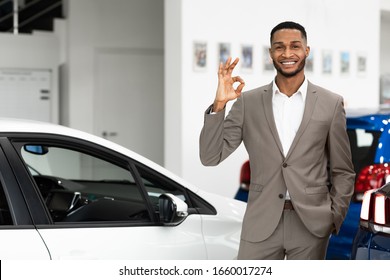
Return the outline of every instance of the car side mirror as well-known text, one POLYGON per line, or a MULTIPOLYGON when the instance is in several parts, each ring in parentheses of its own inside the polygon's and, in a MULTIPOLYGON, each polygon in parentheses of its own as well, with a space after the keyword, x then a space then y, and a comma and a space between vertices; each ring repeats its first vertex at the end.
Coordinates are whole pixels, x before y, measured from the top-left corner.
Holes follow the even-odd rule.
POLYGON ((188 205, 184 201, 173 195, 169 193, 159 195, 159 213, 160 221, 165 224, 170 225, 177 225, 181 223, 188 215, 188 205))
POLYGON ((48 147, 41 145, 25 145, 24 148, 25 151, 36 155, 44 155, 48 153, 49 151, 48 147))

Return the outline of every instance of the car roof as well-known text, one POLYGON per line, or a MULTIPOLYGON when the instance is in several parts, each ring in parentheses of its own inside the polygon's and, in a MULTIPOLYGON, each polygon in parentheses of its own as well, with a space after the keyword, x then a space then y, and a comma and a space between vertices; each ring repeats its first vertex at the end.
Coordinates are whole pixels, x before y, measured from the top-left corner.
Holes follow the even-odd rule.
POLYGON ((390 123, 390 106, 378 106, 380 107, 368 108, 350 109, 346 109, 347 123, 347 129, 363 129, 373 131, 384 131, 386 126, 390 123))
POLYGON ((83 131, 56 124, 32 120, 5 118, 0 118, 0 133, 28 133, 49 134, 69 137, 76 138, 101 145, 114 151, 120 153, 154 169, 164 175, 191 189, 192 191, 197 192, 198 188, 186 182, 181 178, 158 164, 131 150, 120 145, 105 139, 83 131))
POLYGON ((382 105, 382 106, 367 108, 347 108, 346 111, 346 116, 349 118, 355 118, 369 116, 386 116, 390 117, 390 106, 388 105, 382 105))

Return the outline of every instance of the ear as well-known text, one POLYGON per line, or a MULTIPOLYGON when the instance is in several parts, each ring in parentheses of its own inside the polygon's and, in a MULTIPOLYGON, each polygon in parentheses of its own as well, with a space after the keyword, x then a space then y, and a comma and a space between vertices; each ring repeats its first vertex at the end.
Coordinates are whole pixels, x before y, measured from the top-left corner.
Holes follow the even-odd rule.
POLYGON ((308 45, 306 48, 306 57, 308 57, 310 53, 310 48, 308 45))

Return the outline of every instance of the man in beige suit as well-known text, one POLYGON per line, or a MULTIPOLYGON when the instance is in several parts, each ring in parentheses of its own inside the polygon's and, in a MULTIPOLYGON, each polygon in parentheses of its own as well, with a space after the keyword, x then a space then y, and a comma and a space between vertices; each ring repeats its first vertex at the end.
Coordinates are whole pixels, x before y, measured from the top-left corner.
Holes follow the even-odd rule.
POLYGON ((294 22, 282 22, 271 30, 271 45, 269 52, 277 73, 273 83, 242 93, 244 82, 241 77, 231 75, 238 61, 229 59, 219 67, 217 92, 213 105, 208 108, 205 114, 205 121, 200 137, 200 157, 203 165, 217 165, 227 157, 243 142, 248 152, 251 166, 251 181, 246 213, 244 218, 238 259, 324 259, 330 234, 338 232, 347 212, 352 194, 355 175, 351 161, 351 156, 342 97, 308 81, 304 74, 305 61, 310 52, 304 27, 294 22), (225 105, 232 100, 236 100, 228 114, 225 119, 225 105))

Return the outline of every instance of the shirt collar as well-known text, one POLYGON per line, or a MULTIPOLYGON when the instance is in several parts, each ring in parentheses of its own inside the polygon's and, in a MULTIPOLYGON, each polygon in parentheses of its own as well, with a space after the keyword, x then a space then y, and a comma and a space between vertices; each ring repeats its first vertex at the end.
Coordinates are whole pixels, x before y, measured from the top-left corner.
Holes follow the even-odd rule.
MULTIPOLYGON (((300 93, 301 93, 302 98, 305 103, 306 96, 307 94, 308 82, 305 76, 304 82, 301 85, 297 92, 293 94, 300 93)), ((275 79, 273 81, 273 87, 272 85, 273 93, 273 99, 277 93, 281 93, 281 92, 276 84, 275 79)))

